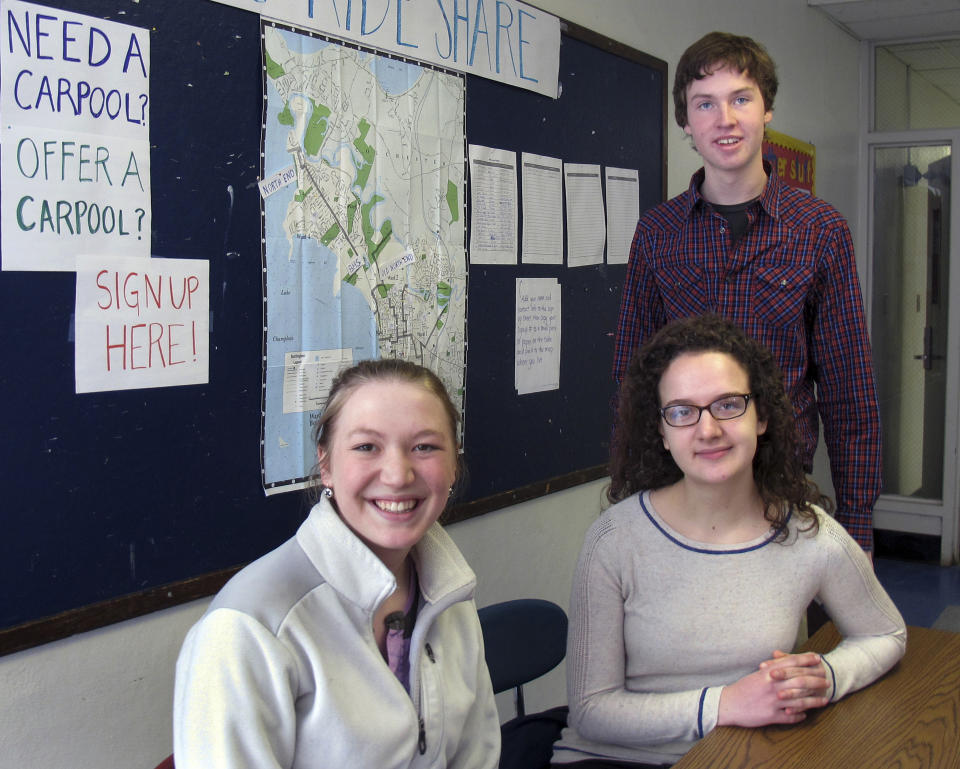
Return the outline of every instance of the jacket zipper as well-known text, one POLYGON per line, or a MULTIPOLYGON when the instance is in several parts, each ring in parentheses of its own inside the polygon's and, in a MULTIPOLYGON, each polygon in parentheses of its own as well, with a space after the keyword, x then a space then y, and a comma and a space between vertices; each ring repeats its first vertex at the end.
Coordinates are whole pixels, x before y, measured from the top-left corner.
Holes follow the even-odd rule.
MULTIPOLYGON (((418 742, 418 746, 420 755, 424 755, 427 747, 426 742, 425 723, 423 718, 421 715, 418 720, 419 729, 418 742)), ((425 651, 430 662, 435 664, 436 660, 432 649, 429 643, 425 643, 425 651)))

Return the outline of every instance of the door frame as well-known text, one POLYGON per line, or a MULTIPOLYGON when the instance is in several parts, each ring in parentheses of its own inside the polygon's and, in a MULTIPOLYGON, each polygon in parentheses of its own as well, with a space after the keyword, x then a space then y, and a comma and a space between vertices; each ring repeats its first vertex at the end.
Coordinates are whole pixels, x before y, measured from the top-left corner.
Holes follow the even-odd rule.
MULTIPOLYGON (((950 225, 948 302, 952 301, 955 310, 948 317, 947 351, 957 351, 947 355, 946 367, 946 383, 943 500, 922 500, 896 495, 881 494, 874 508, 874 528, 903 532, 934 535, 941 537, 940 562, 945 565, 957 562, 960 557, 960 519, 960 454, 958 450, 958 434, 960 430, 960 190, 951 190, 949 215, 950 225)), ((865 264, 863 292, 868 328, 872 328, 874 221, 874 150, 878 148, 926 145, 951 145, 950 164, 952 183, 960 182, 960 128, 895 132, 866 132, 862 135, 860 165, 865 172, 861 174, 860 195, 860 226, 859 240, 865 264)))

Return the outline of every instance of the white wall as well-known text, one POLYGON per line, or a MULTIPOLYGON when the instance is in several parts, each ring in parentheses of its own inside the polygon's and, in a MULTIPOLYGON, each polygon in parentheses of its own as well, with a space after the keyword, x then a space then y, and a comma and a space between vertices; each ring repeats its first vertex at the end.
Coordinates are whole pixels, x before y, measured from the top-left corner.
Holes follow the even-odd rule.
MULTIPOLYGON (((170 708, 173 665, 180 641, 208 602, 199 601, 0 659, 0 769, 76 769, 150 769, 170 751, 170 708)), ((669 62, 669 79, 682 49, 713 28, 749 35, 765 43, 779 66, 781 86, 772 127, 817 146, 817 191, 852 219, 856 211, 857 163, 858 45, 802 0, 538 0, 539 7, 669 62)), ((567 606, 572 571, 583 532, 600 510, 601 481, 451 526, 451 533, 478 574, 480 605, 516 597, 543 597, 567 606)), ((681 129, 669 123, 668 190, 672 196, 686 187, 691 173, 699 166, 697 155, 682 138, 681 129)), ((563 672, 559 669, 526 691, 530 710, 559 704, 564 698, 563 672)), ((504 714, 510 703, 500 702, 504 714)))
MULTIPOLYGON (((584 534, 605 504, 602 498, 607 481, 598 481, 457 524, 447 529, 478 574, 477 604, 482 606, 516 598, 541 598, 553 601, 566 609, 569 602, 571 579, 584 534)), ((566 703, 565 667, 562 665, 523 690, 527 713, 566 703)), ((515 711, 511 693, 498 694, 498 705, 502 720, 515 716, 515 711)))

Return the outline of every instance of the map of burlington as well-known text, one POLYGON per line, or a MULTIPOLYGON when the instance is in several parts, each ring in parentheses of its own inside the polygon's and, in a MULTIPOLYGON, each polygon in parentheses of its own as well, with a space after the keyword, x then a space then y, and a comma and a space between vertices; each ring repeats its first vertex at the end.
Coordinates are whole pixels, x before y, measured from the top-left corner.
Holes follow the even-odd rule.
POLYGON ((343 366, 363 358, 399 357, 420 363, 437 372, 461 410, 465 375, 466 267, 463 209, 464 181, 464 78, 266 25, 263 39, 265 75, 264 179, 280 174, 284 182, 264 202, 266 308, 263 455, 264 485, 283 484, 308 476, 315 460, 310 430, 324 404, 331 380, 343 366))

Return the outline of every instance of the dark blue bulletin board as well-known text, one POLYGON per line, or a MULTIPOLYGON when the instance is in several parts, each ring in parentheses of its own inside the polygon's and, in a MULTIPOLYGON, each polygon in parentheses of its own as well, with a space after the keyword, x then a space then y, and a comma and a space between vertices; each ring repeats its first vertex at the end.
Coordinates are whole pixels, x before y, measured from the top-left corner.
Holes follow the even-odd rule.
MULTIPOLYGON (((469 276, 467 395, 465 414, 467 463, 471 474, 471 493, 480 499, 512 489, 517 500, 604 475, 609 448, 613 386, 611 375, 615 332, 625 271, 624 264, 569 268, 564 265, 526 265, 508 266, 471 265, 469 276), (514 314, 515 280, 519 278, 556 278, 561 286, 562 307, 560 389, 518 396, 514 386, 514 314)), ((556 100, 525 93, 485 79, 467 78, 467 137, 469 143, 516 151, 518 164, 523 151, 570 161, 639 170, 641 211, 664 200, 666 183, 665 151, 666 63, 566 23, 561 41, 559 77, 561 94, 556 100)))
MULTIPOLYGON (((74 273, 0 272, 0 324, 3 347, 0 400, 5 406, 0 477, 2 484, 0 555, 0 655, 212 594, 241 566, 290 537, 309 510, 306 497, 296 492, 265 497, 261 484, 260 449, 263 300, 259 181, 263 96, 258 15, 205 0, 38 0, 44 5, 150 29, 150 116, 153 255, 210 260, 210 367, 209 384, 83 394, 74 393, 72 320, 75 286, 74 273)), ((453 521, 602 475, 609 433, 610 361, 624 268, 519 267, 473 267, 469 275, 466 449, 471 481, 464 501, 450 512, 453 521), (557 277, 563 287, 561 390, 520 397, 513 388, 513 284, 517 276, 557 277)), ((468 142, 640 170, 642 209, 661 200, 664 193, 665 64, 568 26, 561 46, 562 97, 556 101, 484 80, 467 77, 468 142)))

